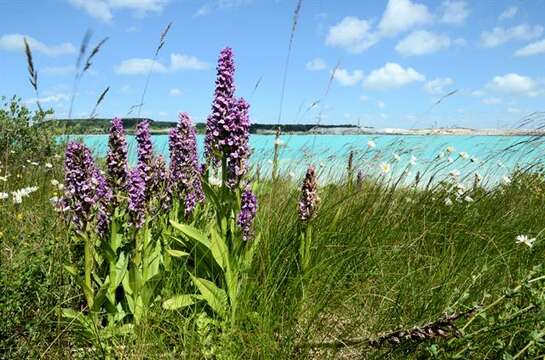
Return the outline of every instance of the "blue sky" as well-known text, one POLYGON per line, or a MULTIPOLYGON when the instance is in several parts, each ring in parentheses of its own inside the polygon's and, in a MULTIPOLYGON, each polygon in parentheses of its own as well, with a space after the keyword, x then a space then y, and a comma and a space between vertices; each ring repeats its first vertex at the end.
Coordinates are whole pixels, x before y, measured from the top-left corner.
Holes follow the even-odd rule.
MULTIPOLYGON (((286 123, 348 123, 379 127, 465 126, 479 128, 516 126, 523 116, 545 108, 545 1, 386 0, 382 1, 304 0, 299 17, 289 64, 281 122, 286 123), (459 91, 437 106, 431 107, 441 96, 453 90, 459 91), (335 80, 328 87, 332 72, 335 80)), ((195 121, 204 121, 209 112, 213 92, 217 54, 222 47, 231 46, 235 53, 237 94, 250 100, 252 122, 277 123, 279 115, 282 80, 296 0, 71 0, 16 1, 0 0, 0 95, 19 95, 32 106, 35 96, 27 80, 22 37, 27 37, 33 50, 39 77, 40 98, 44 107, 53 107, 58 118, 67 116, 78 47, 87 29, 93 29, 92 46, 105 37, 109 39, 93 63, 92 70, 83 77, 75 101, 73 117, 87 116, 103 89, 110 85, 110 91, 97 113, 101 117, 125 116, 130 106, 138 103, 161 31, 172 20, 173 26, 155 64, 141 115, 158 120, 175 120, 178 112, 187 110, 195 121)))

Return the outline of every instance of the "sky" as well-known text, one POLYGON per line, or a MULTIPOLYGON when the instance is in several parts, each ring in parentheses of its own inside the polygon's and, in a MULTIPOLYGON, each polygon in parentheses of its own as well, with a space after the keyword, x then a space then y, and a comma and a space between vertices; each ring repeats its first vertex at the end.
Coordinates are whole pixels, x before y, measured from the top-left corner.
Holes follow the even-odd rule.
POLYGON ((38 74, 39 99, 43 107, 54 109, 56 118, 67 118, 74 84, 75 65, 80 45, 86 31, 92 30, 89 48, 108 37, 89 70, 82 77, 75 94, 72 117, 88 117, 101 92, 109 86, 109 91, 97 111, 97 117, 127 117, 131 106, 139 103, 149 74, 153 68, 140 116, 162 121, 175 121, 180 111, 188 112, 196 123, 205 121, 210 111, 218 52, 225 46, 232 47, 235 55, 237 96, 242 96, 251 103, 251 121, 257 123, 298 123, 351 124, 383 128, 462 127, 482 128, 517 127, 526 114, 545 109, 545 0, 489 0, 483 1, 443 0, 303 0, 293 35, 293 19, 298 0, 0 0, 0 96, 18 96, 31 107, 35 107, 36 95, 28 80, 23 38, 29 42, 38 74), (157 57, 153 59, 161 33, 170 21, 172 26, 157 57), (291 53, 288 50, 292 34, 291 53))

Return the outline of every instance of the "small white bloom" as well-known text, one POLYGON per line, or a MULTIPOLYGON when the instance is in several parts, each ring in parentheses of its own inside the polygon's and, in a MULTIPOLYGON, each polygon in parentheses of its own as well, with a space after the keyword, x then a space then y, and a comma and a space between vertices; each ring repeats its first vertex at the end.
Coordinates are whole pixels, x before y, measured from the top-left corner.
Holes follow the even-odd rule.
POLYGON ((459 155, 461 158, 466 159, 469 157, 468 153, 466 152, 460 152, 459 155))
POLYGON ((54 196, 50 198, 49 201, 53 206, 57 206, 60 199, 59 197, 55 196, 54 196))
POLYGON ((35 166, 39 166, 39 163, 37 162, 31 162, 31 165, 35 166))
POLYGON ((454 159, 453 161, 452 157, 448 157, 447 160, 449 163, 453 163, 454 159))
POLYGON ((5 192, 0 192, 0 200, 3 200, 8 198, 9 196, 9 194, 5 192))
POLYGON ((400 160, 400 156, 396 153, 395 154, 394 152, 393 157, 395 161, 399 161, 400 160))
POLYGON ((537 238, 530 238, 526 235, 518 235, 515 239, 517 244, 524 244, 531 248, 536 239, 537 238))
POLYGON ((443 151, 442 151, 438 153, 438 158, 440 159, 444 158, 445 155, 443 151))
POLYGON ((52 179, 50 182, 52 186, 56 186, 55 187, 59 185, 59 181, 55 179, 52 179))
POLYGON ((448 198, 445 198, 444 202, 446 206, 451 206, 453 203, 451 199, 447 197, 448 198))
POLYGON ((0 181, 7 182, 9 175, 5 175, 7 176, 0 176, 0 181))
POLYGON ((50 169, 54 166, 50 163, 45 163, 45 165, 44 166, 49 169, 50 169))
POLYGON ((64 190, 64 183, 63 185, 62 183, 58 185, 58 189, 61 191, 64 190))
POLYGON ((409 163, 411 166, 415 166, 416 164, 417 158, 415 156, 411 156, 411 158, 409 162, 409 163))
POLYGON ((14 150, 10 150, 10 152, 11 154, 15 154, 15 151, 14 150))
POLYGON ((381 163, 380 165, 381 171, 385 174, 389 173, 391 169, 391 165, 388 163, 381 163))
POLYGON ((218 178, 213 176, 210 176, 209 179, 209 184, 211 185, 220 186, 222 183, 221 179, 218 178))
POLYGON ((449 153, 451 153, 455 151, 455 149, 451 146, 450 146, 446 148, 446 151, 449 153))
POLYGON ((503 176, 502 178, 502 182, 506 185, 508 185, 513 181, 507 176, 503 176))
POLYGON ((375 142, 373 140, 369 140, 367 144, 369 148, 375 148, 376 146, 375 142))
POLYGON ((268 163, 272 165, 273 164, 273 160, 270 159, 266 161, 268 162, 268 163))
POLYGON ((474 199, 472 197, 468 196, 467 195, 464 199, 464 201, 468 202, 469 203, 474 202, 474 199))

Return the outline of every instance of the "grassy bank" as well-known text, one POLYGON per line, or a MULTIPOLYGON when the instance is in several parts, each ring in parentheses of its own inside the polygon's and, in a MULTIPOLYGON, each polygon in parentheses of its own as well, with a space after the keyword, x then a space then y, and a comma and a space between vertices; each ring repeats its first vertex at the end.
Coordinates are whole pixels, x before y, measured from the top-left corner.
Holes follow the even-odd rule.
POLYGON ((9 152, 2 164, 2 174, 11 174, 0 185, 0 191, 6 192, 30 186, 38 186, 38 190, 24 198, 21 204, 14 204, 11 198, 0 200, 1 236, 0 352, 4 358, 34 358, 101 357, 108 353, 116 357, 139 358, 324 358, 337 356, 347 358, 453 357, 474 358, 497 358, 522 352, 520 357, 543 353, 542 343, 544 304, 543 282, 538 280, 527 283, 528 277, 539 279, 545 250, 541 234, 545 226, 545 181, 540 173, 514 175, 511 182, 486 191, 480 188, 471 189, 472 202, 463 201, 445 205, 446 186, 426 190, 382 184, 374 178, 350 187, 342 183, 319 188, 320 205, 313 229, 312 261, 303 277, 298 270, 297 256, 300 232, 296 214, 299 191, 299 182, 258 180, 259 209, 253 230, 262 236, 240 300, 237 325, 222 331, 214 325, 218 320, 208 309, 196 306, 173 311, 163 309, 160 302, 170 295, 190 292, 191 284, 180 262, 163 280, 162 294, 152 303, 148 316, 131 334, 89 340, 76 323, 59 316, 60 308, 83 309, 85 300, 78 287, 62 267, 68 263, 78 263, 79 249, 67 233, 49 199, 59 193, 54 180, 62 181, 62 159, 52 156, 34 165, 9 152), (397 329, 408 329, 437 321, 445 313, 463 312, 481 305, 477 313, 456 320, 459 336, 443 339, 439 336, 419 341, 386 342, 378 346, 369 346, 365 339, 375 339, 397 329), (532 247, 515 242, 515 238, 523 233, 538 238, 532 247))

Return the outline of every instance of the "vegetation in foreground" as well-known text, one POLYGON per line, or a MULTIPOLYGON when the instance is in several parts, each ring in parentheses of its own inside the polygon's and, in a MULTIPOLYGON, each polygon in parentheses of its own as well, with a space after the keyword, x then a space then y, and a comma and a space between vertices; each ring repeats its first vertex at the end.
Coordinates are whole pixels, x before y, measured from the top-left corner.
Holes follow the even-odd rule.
MULTIPOLYGON (((30 113, 1 112, 2 127, 13 129, 11 137, 2 144, 1 212, 0 349, 3 358, 283 358, 535 358, 544 354, 545 270, 542 266, 544 217, 545 175, 541 170, 517 171, 505 182, 493 188, 460 186, 455 176, 426 188, 376 177, 353 176, 358 164, 351 164, 343 181, 321 186, 313 167, 309 169, 302 185, 287 179, 275 168, 270 178, 260 178, 247 167, 247 106, 230 91, 229 81, 218 82, 213 112, 217 116, 208 125, 207 169, 203 172, 196 160, 194 129, 185 114, 170 135, 170 165, 167 169, 152 152, 147 123, 138 124, 139 164, 131 170, 127 168, 123 129, 119 121, 112 122, 109 153, 103 173, 83 145, 70 142, 64 156, 46 139, 31 146, 19 144, 28 139, 20 135, 35 128, 30 113), (216 126, 227 120, 228 130, 216 126)), ((217 72, 232 81, 229 52, 223 52, 217 72)))

